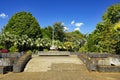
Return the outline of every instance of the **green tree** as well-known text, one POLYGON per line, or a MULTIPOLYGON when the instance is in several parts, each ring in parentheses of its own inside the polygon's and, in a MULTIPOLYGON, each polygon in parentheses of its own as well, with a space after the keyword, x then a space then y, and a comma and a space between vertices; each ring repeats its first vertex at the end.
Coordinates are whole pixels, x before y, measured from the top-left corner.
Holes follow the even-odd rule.
POLYGON ((103 17, 103 21, 106 21, 104 22, 111 24, 109 23, 113 24, 119 21, 120 21, 120 3, 116 4, 115 4, 111 6, 110 6, 104 14, 103 17))
POLYGON ((74 32, 70 32, 66 33, 65 41, 69 42, 73 42, 74 50, 72 51, 78 51, 80 47, 82 47, 85 43, 87 40, 85 39, 87 39, 86 35, 83 34, 78 31, 72 31, 74 32))
POLYGON ((119 30, 119 23, 118 23, 120 19, 120 4, 116 4, 111 6, 107 9, 107 10, 103 16, 103 22, 98 23, 95 30, 90 34, 87 42, 88 50, 88 51, 93 52, 102 52, 115 53, 115 51, 118 52, 119 50, 119 46, 118 46, 120 38, 119 40, 119 32, 118 34, 119 30))
POLYGON ((56 24, 55 22, 53 26, 54 32, 54 36, 55 40, 57 40, 64 41, 65 35, 64 28, 64 24, 63 26, 61 22, 56 22, 56 24))
POLYGON ((73 42, 64 42, 64 44, 63 44, 65 48, 65 50, 70 51, 72 51, 74 47, 73 44, 73 42))
POLYGON ((19 12, 13 15, 8 22, 8 24, 4 27, 3 32, 9 32, 11 34, 20 35, 18 36, 25 35, 26 35, 31 38, 41 37, 41 32, 40 27, 36 19, 35 20, 35 16, 34 18, 30 12, 26 12, 22 11, 24 12, 19 12))
POLYGON ((119 22, 115 24, 114 27, 114 40, 117 42, 113 45, 115 46, 115 50, 116 54, 120 54, 119 51, 120 53, 120 22, 119 22))
POLYGON ((120 21, 117 23, 115 23, 114 28, 115 31, 120 32, 120 21))
POLYGON ((37 49, 40 50, 41 50, 40 47, 43 46, 42 41, 41 43, 41 38, 37 38, 36 40, 35 38, 35 44, 37 49))
POLYGON ((52 26, 47 26, 49 27, 42 28, 41 31, 43 38, 47 38, 52 39, 52 33, 53 29, 52 26))
POLYGON ((66 35, 65 40, 68 41, 73 42, 77 40, 82 40, 80 39, 84 38, 84 35, 78 31, 72 31, 74 32, 70 32, 66 33, 66 35))
POLYGON ((40 46, 44 49, 50 49, 51 44, 51 40, 48 38, 42 38, 41 41, 42 42, 42 46, 40 46))
POLYGON ((1 33, 0 36, 0 45, 4 46, 4 48, 9 49, 12 45, 13 47, 13 43, 15 40, 15 35, 11 34, 8 33, 10 32, 4 32, 6 33, 1 33))
POLYGON ((91 33, 93 34, 89 34, 91 35, 89 36, 87 44, 88 44, 88 51, 93 52, 102 52, 100 53, 104 52, 107 52, 112 53, 116 50, 114 48, 115 40, 113 39, 114 35, 113 37, 112 25, 107 24, 103 23, 98 23, 95 30, 91 33))

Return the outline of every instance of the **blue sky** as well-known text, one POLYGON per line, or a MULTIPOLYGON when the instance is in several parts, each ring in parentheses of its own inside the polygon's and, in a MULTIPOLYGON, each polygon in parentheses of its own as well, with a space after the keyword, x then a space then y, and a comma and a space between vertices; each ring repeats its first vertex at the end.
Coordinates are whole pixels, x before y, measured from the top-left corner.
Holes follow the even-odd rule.
POLYGON ((108 7, 112 5, 113 4, 120 2, 120 0, 1 0, 0 3, 0 29, 5 25, 6 25, 11 16, 18 12, 23 11, 31 12, 35 18, 36 18, 39 23, 41 27, 46 27, 50 25, 52 25, 56 22, 62 22, 68 29, 68 31, 79 30, 83 33, 88 33, 92 32, 95 28, 97 23, 101 21, 102 21, 102 16, 108 7))

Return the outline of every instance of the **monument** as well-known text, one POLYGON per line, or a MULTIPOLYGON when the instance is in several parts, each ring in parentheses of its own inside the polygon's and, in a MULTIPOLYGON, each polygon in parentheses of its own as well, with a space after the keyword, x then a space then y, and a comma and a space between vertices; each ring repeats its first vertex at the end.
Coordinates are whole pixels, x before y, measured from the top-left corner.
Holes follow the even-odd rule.
POLYGON ((53 27, 52 36, 52 46, 50 48, 51 51, 57 51, 57 46, 54 45, 54 29, 53 27))

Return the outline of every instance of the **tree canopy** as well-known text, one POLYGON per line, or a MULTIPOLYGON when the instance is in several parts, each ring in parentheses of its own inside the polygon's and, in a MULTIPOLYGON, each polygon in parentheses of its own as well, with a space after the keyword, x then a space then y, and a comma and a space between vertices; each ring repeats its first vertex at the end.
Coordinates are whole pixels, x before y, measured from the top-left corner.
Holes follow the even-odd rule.
POLYGON ((3 29, 1 34, 0 32, 0 49, 3 48, 9 49, 10 51, 14 51, 15 49, 21 51, 29 50, 30 49, 34 51, 35 50, 42 50, 47 49, 48 51, 54 42, 55 47, 56 45, 59 51, 60 50, 72 51, 87 52, 98 52, 103 53, 103 52, 120 54, 120 4, 115 4, 111 6, 110 6, 103 15, 102 17, 102 21, 97 24, 96 27, 96 28, 92 33, 88 35, 86 34, 82 34, 80 31, 66 32, 64 29, 65 26, 61 23, 63 22, 55 22, 53 25, 41 28, 40 27, 40 26, 35 18, 36 17, 33 17, 31 13, 27 12, 19 12, 13 15, 8 22, 8 23, 3 29), (54 38, 54 41, 52 41, 52 38, 54 38), (54 33, 54 37, 53 35, 54 33))
POLYGON ((57 40, 64 41, 65 35, 64 28, 64 24, 63 26, 61 22, 57 22, 53 24, 54 36, 55 39, 57 40))
POLYGON ((41 35, 40 26, 35 18, 35 16, 34 18, 30 12, 26 12, 22 11, 24 12, 19 12, 15 14, 9 19, 8 24, 4 27, 3 32, 9 32, 11 34, 20 35, 18 36, 25 35, 26 35, 31 38, 40 37, 41 37, 41 35))
POLYGON ((104 14, 103 17, 103 21, 110 24, 110 23, 113 24, 114 24, 120 21, 120 3, 116 4, 115 4, 111 6, 110 6, 104 14))
POLYGON ((120 36, 119 38, 120 34, 119 30, 120 28, 119 26, 120 22, 119 24, 120 18, 120 4, 115 4, 113 5, 109 7, 108 7, 107 11, 103 14, 103 21, 98 23, 95 30, 90 34, 87 42, 88 51, 93 52, 102 52, 115 53, 119 54, 120 48, 120 46, 118 46, 120 43, 120 36))

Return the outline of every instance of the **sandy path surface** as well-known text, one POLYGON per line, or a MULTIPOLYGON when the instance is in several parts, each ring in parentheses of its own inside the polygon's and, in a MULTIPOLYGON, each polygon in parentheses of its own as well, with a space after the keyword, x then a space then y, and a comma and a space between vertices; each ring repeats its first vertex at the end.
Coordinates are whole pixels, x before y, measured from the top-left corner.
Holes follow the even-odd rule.
POLYGON ((46 71, 51 70, 51 68, 52 64, 65 63, 70 63, 79 64, 83 64, 81 60, 79 58, 78 59, 76 55, 72 55, 74 56, 43 56, 33 57, 28 63, 25 69, 24 68, 24 72, 42 72, 46 71))

